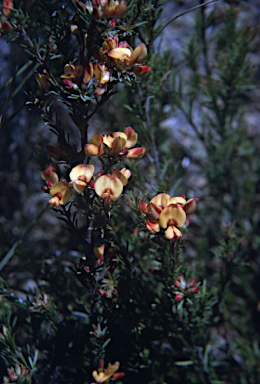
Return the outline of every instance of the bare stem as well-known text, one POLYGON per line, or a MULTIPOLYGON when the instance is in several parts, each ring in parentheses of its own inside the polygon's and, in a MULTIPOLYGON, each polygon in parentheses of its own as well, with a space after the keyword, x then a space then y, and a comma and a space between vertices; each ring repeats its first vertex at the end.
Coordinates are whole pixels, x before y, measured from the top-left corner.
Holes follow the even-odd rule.
POLYGON ((195 10, 201 7, 203 7, 211 3, 218 1, 219 0, 211 0, 207 2, 194 7, 181 13, 177 15, 171 19, 164 25, 160 31, 157 36, 158 37, 162 32, 171 22, 175 20, 181 16, 183 16, 185 14, 195 10))
POLYGON ((22 35, 28 42, 30 47, 35 53, 39 62, 42 63, 44 63, 44 60, 40 54, 34 46, 33 42, 32 41, 26 32, 24 28, 21 29, 22 35))

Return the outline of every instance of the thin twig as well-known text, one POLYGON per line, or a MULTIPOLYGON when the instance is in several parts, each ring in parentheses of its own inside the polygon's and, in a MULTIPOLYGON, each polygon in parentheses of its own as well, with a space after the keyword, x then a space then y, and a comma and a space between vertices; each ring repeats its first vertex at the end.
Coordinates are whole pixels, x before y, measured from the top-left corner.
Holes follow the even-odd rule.
MULTIPOLYGON (((155 167, 157 179, 161 178, 160 177, 160 162, 157 147, 153 136, 152 138, 152 150, 155 167)), ((147 97, 145 104, 145 107, 146 121, 149 134, 151 131, 151 127, 150 112, 149 114, 150 108, 150 97, 147 97)), ((151 137, 151 134, 150 135, 151 137)))
POLYGON ((21 33, 24 38, 28 41, 30 47, 35 53, 39 62, 42 63, 44 63, 44 60, 40 54, 34 46, 33 42, 32 41, 26 32, 24 28, 22 28, 21 31, 23 33, 21 33))
POLYGON ((171 22, 175 20, 181 16, 183 16, 185 14, 200 8, 214 2, 219 1, 217 0, 211 0, 207 2, 194 7, 189 9, 190 10, 187 10, 177 15, 171 19, 164 25, 160 31, 157 36, 158 37, 162 32, 171 22))

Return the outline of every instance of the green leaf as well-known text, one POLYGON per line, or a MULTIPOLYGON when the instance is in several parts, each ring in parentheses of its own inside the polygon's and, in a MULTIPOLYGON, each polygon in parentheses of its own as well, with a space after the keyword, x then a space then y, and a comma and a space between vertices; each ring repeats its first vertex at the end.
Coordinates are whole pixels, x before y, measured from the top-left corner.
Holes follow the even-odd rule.
POLYGON ((179 361, 175 362, 175 365, 180 366, 188 366, 193 365, 193 362, 190 360, 186 360, 188 361, 179 361))
POLYGON ((103 344, 101 348, 104 349, 105 349, 107 345, 108 345, 111 340, 109 337, 103 344))

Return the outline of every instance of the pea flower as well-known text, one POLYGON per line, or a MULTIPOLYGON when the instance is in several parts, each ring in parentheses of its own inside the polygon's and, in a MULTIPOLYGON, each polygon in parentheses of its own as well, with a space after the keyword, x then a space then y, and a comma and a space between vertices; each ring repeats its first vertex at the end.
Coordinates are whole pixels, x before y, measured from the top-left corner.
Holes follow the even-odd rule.
POLYGON ((54 184, 59 181, 59 178, 55 168, 52 164, 47 164, 45 167, 45 172, 44 170, 41 174, 41 178, 42 176, 43 180, 48 181, 52 184, 54 184))
POLYGON ((109 174, 100 177, 96 180, 95 185, 94 187, 97 194, 99 196, 103 199, 106 210, 109 210, 111 202, 117 199, 121 194, 123 190, 123 184, 120 179, 113 175, 109 174))
POLYGON ((96 59, 104 64, 107 68, 112 70, 114 69, 121 73, 133 73, 139 77, 143 77, 151 72, 152 67, 147 65, 140 65, 146 59, 147 55, 147 49, 145 43, 140 43, 134 50, 126 41, 122 41, 119 43, 117 35, 113 37, 110 37, 104 41, 98 51, 93 55, 96 59))
POLYGON ((83 74, 84 70, 82 65, 75 67, 75 65, 71 63, 67 64, 66 64, 64 68, 64 74, 60 76, 63 80, 65 84, 68 88, 73 88, 71 89, 77 90, 79 89, 78 85, 80 84, 80 79, 83 74))
POLYGON ((165 193, 161 193, 156 196, 151 200, 149 204, 142 201, 140 204, 140 210, 143 215, 147 218, 146 225, 147 230, 151 233, 154 234, 160 231, 161 228, 165 230, 165 237, 170 240, 177 240, 177 238, 181 238, 182 234, 179 228, 183 227, 186 221, 186 215, 189 215, 195 212, 196 206, 197 198, 193 198, 186 201, 184 196, 172 197, 165 193))
POLYGON ((86 144, 84 148, 85 154, 88 156, 100 156, 104 154, 105 152, 104 148, 104 144, 103 137, 100 135, 97 134, 93 136, 92 137, 89 144, 86 144))
POLYGON ((177 289, 173 291, 174 292, 176 301, 180 301, 186 295, 192 293, 197 293, 199 289, 199 285, 196 280, 197 279, 192 279, 191 281, 187 281, 185 280, 183 275, 181 274, 180 273, 179 278, 174 280, 174 283, 177 288, 177 289))
POLYGON ((109 154, 113 156, 124 156, 131 159, 137 159, 141 157, 146 151, 144 147, 133 148, 137 141, 138 136, 134 129, 130 127, 126 127, 124 132, 115 132, 109 135, 95 135, 91 138, 90 143, 85 145, 84 149, 86 156, 101 156, 105 154, 109 154))
MULTIPOLYGON (((13 2, 10 0, 3 0, 2 7, 2 14, 0 18, 0 29, 4 30, 6 32, 12 32, 13 30, 13 28, 9 21, 7 21, 8 18, 12 9, 13 9, 13 2)), ((1 35, 0 33, 0 37, 1 39, 1 35)))
POLYGON ((112 50, 108 52, 108 55, 112 60, 113 65, 121 72, 134 72, 136 76, 143 77, 151 72, 152 68, 153 67, 145 65, 138 65, 145 60, 147 56, 147 51, 145 43, 141 43, 134 49, 126 42, 124 41, 119 43, 117 47, 113 48, 112 50))
POLYGON ((88 9, 92 14, 94 18, 106 18, 104 19, 113 18, 122 18, 125 14, 127 10, 127 2, 125 1, 111 0, 93 0, 90 2, 92 3, 87 5, 78 0, 76 0, 77 4, 78 4, 84 9, 88 9))
POLYGON ((131 176, 131 171, 129 169, 123 168, 120 170, 119 170, 114 167, 112 173, 112 175, 117 176, 115 177, 119 178, 123 185, 123 186, 127 185, 128 181, 128 180, 131 176))
POLYGON ((3 15, 7 18, 9 17, 11 10, 12 8, 13 10, 13 2, 10 0, 3 0, 3 5, 2 9, 3 15))
POLYGON ((71 188, 66 181, 58 181, 52 186, 50 190, 50 194, 53 196, 50 200, 49 203, 52 208, 54 207, 58 207, 59 205, 63 205, 67 203, 68 202, 71 195, 71 188))
POLYGON ((68 184, 73 187, 75 191, 79 194, 81 194, 84 190, 87 185, 87 184, 92 178, 94 174, 94 169, 95 171, 94 165, 93 165, 80 164, 75 167, 74 167, 70 173, 69 177, 70 175, 71 182, 68 184))
POLYGON ((104 361, 102 360, 98 369, 98 370, 93 371, 92 375, 95 380, 95 383, 91 383, 93 384, 100 383, 109 384, 110 379, 115 380, 125 375, 121 372, 116 373, 116 372, 119 368, 120 364, 117 360, 114 364, 108 363, 107 369, 104 369, 104 361))
POLYGON ((97 84, 97 86, 95 92, 96 95, 101 95, 106 91, 107 85, 108 82, 110 77, 110 73, 105 66, 106 65, 101 65, 97 63, 95 63, 94 68, 94 73, 97 84))

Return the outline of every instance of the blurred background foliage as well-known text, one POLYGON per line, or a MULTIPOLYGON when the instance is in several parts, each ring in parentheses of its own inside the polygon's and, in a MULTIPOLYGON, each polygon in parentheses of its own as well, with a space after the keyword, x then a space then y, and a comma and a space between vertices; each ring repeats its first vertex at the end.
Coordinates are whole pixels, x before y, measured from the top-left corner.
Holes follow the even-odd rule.
MULTIPOLYGON (((143 41, 148 47, 147 63, 154 69, 145 79, 115 84, 116 92, 95 114, 89 124, 90 134, 118 131, 129 125, 138 133, 138 145, 148 148, 146 156, 135 165, 129 159, 125 164, 133 173, 123 198, 111 218, 112 231, 107 231, 107 244, 113 248, 123 267, 113 269, 113 283, 117 288, 117 297, 112 300, 103 296, 93 299, 93 282, 85 267, 86 246, 55 216, 55 212, 46 210, 47 199, 41 192, 41 172, 49 161, 44 146, 56 143, 56 138, 40 117, 69 134, 69 142, 80 147, 80 138, 69 115, 64 100, 60 103, 54 93, 51 98, 54 104, 48 113, 48 98, 38 90, 33 73, 44 68, 58 80, 66 64, 78 56, 78 40, 71 33, 69 25, 76 20, 83 30, 93 31, 88 48, 89 56, 102 44, 101 32, 106 28, 107 21, 93 20, 73 1, 21 1, 13 6, 21 11, 11 15, 9 21, 16 32, 1 37, 1 95, 0 212, 1 292, 0 316, 2 325, 0 371, 6 378, 16 369, 17 383, 92 383, 91 371, 97 368, 98 358, 105 358, 106 363, 119 360, 125 376, 116 382, 128 383, 258 384, 260 380, 259 322, 260 318, 259 253, 260 238, 259 175, 259 27, 260 9, 256 2, 216 2, 183 15, 162 29, 168 19, 199 4, 192 1, 128 1, 128 12, 120 23, 120 37, 124 36, 132 47, 143 41), (155 239, 149 237, 139 211, 139 203, 162 192, 199 198, 198 207, 180 243, 172 244, 163 237, 155 239), (194 278, 201 283, 199 292, 178 302, 173 294, 174 282, 180 272, 190 281, 194 278), (45 110, 34 104, 36 94, 45 110), (25 370, 17 374, 17 364, 25 370)), ((84 233, 84 224, 79 214, 79 235, 84 233)), ((101 238, 97 230, 93 237, 101 238)))

